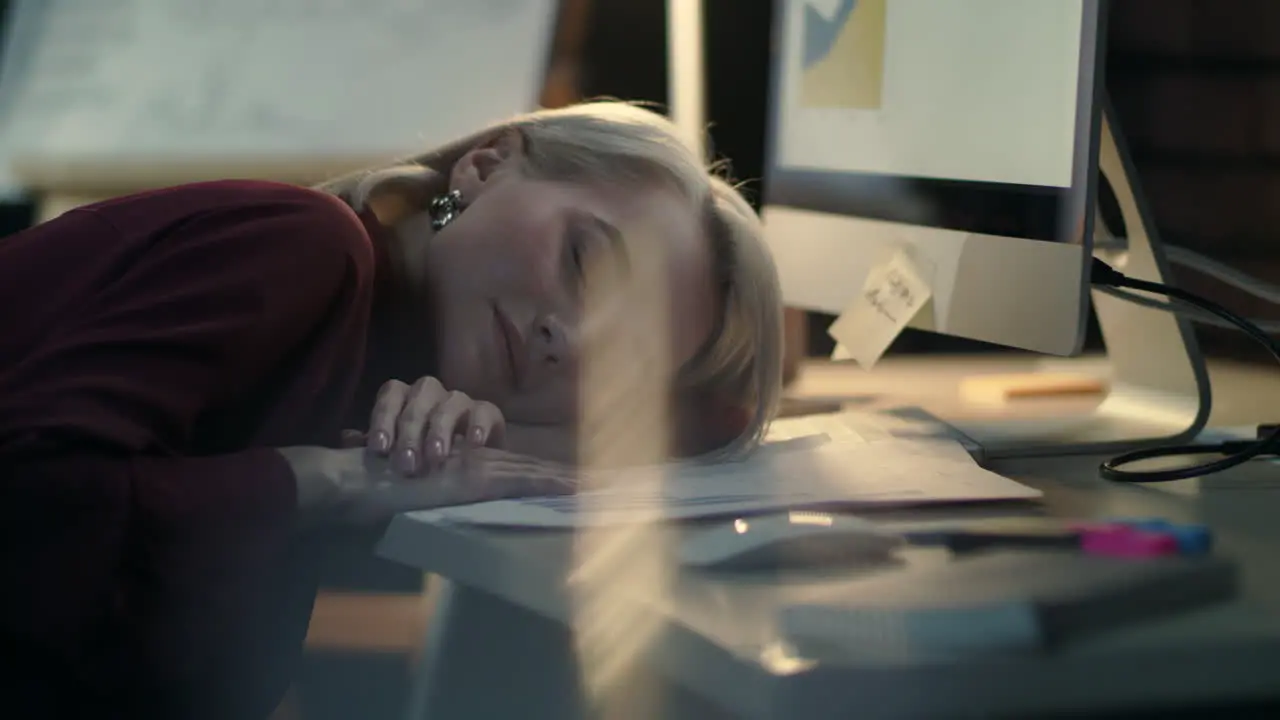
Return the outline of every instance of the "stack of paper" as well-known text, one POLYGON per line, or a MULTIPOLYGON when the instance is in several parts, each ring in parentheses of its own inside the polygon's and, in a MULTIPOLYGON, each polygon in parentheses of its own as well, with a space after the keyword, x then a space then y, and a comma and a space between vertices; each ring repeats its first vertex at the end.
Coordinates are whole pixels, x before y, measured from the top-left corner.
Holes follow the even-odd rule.
POLYGON ((1039 498, 1040 492, 979 467, 962 444, 948 439, 903 439, 886 434, 869 437, 846 423, 827 424, 824 432, 788 432, 786 428, 820 430, 823 426, 810 420, 780 428, 775 438, 747 461, 714 465, 641 468, 611 478, 607 486, 568 496, 496 501, 413 513, 414 519, 498 526, 556 528, 681 520, 798 508, 891 506, 1039 498))

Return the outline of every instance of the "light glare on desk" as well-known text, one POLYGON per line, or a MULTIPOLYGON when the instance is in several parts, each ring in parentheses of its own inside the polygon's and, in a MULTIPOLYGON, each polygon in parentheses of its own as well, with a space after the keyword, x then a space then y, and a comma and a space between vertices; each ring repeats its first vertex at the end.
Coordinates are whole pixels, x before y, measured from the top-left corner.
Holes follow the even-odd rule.
POLYGON ((823 513, 797 511, 789 513, 789 522, 794 525, 806 525, 828 527, 834 525, 834 520, 831 515, 823 513))
POLYGON ((783 641, 775 641, 765 646, 759 657, 759 662, 766 670, 775 675, 783 676, 797 674, 808 670, 819 664, 814 660, 800 657, 793 648, 783 641))
MULTIPOLYGON (((830 514, 801 511, 793 511, 788 513, 788 522, 793 525, 800 525, 830 527, 834 525, 834 519, 830 514)), ((737 534, 746 534, 750 528, 750 523, 744 518, 734 519, 733 527, 737 534)))

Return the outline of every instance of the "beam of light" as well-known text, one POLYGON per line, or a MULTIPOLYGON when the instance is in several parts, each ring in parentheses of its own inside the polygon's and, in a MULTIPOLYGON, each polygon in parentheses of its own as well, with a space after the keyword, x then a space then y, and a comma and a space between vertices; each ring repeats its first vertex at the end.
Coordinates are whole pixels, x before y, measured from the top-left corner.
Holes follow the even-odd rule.
MULTIPOLYGON (((578 445, 586 492, 593 489, 590 478, 610 477, 609 468, 627 466, 626 481, 664 483, 670 428, 668 396, 673 374, 670 340, 669 270, 665 239, 643 228, 624 228, 632 255, 632 277, 611 287, 587 287, 584 327, 593 327, 592 317, 607 319, 608 326, 601 332, 584 332, 580 397, 582 428, 578 445)), ((655 607, 667 596, 672 571, 660 526, 662 508, 655 506, 647 522, 579 530, 575 544, 574 571, 569 579, 575 640, 583 690, 594 714, 603 717, 650 717, 660 715, 659 706, 636 708, 636 701, 662 703, 651 693, 636 692, 637 669, 666 622, 655 607)))

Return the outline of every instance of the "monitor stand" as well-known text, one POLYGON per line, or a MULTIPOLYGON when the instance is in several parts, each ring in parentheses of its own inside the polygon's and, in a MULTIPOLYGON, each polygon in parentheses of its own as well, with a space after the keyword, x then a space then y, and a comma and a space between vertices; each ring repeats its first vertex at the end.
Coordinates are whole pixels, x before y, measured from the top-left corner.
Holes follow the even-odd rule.
MULTIPOLYGON (((1092 300, 1099 322, 1110 367, 1108 395, 1092 414, 1041 421, 1010 421, 950 422, 953 427, 980 447, 985 459, 1113 452, 1149 445, 1176 443, 1192 438, 1205 428, 1211 407, 1210 385, 1205 364, 1189 323, 1173 314, 1125 302, 1094 290, 1092 300)), ((1100 246, 1094 254, 1129 276, 1153 282, 1172 282, 1169 268, 1153 222, 1141 195, 1130 157, 1121 139, 1109 107, 1104 110, 1099 145, 1099 172, 1111 183, 1127 232, 1127 246, 1115 251, 1100 246)))

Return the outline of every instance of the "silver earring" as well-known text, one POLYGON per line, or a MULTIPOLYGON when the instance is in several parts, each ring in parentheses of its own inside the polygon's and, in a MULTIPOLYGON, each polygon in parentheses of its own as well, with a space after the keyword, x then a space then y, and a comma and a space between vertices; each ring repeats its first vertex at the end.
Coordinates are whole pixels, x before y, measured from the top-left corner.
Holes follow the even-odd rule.
POLYGON ((431 218, 433 230, 439 231, 456 219, 463 209, 462 194, 457 190, 452 190, 445 194, 434 198, 431 202, 429 208, 429 214, 431 218))

